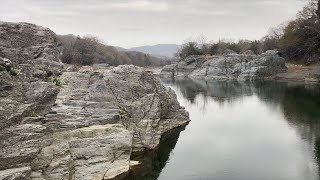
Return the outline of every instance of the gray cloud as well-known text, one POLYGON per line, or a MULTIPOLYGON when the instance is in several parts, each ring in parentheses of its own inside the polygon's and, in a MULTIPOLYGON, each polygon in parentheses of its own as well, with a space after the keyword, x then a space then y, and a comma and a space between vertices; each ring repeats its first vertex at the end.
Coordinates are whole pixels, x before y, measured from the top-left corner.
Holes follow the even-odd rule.
POLYGON ((52 1, 48 0, 1 0, 0 13, 0 20, 5 21, 24 21, 34 23, 51 28, 55 32, 61 34, 68 34, 70 33, 82 35, 91 34, 99 37, 110 44, 127 47, 149 44, 166 43, 182 43, 185 38, 198 36, 203 33, 209 40, 216 40, 224 38, 231 39, 252 39, 261 38, 271 26, 275 26, 294 17, 297 11, 302 7, 304 2, 296 0, 196 0, 98 0, 56 0, 52 1))

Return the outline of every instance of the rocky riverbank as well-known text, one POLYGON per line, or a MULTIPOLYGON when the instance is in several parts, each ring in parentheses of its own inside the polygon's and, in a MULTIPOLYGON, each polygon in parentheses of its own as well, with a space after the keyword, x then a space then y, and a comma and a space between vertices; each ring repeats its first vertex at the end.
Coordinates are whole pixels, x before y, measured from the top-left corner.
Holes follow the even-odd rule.
POLYGON ((243 54, 238 54, 231 52, 223 56, 190 56, 184 60, 172 65, 165 66, 162 70, 160 74, 163 77, 186 77, 199 78, 221 80, 230 80, 249 81, 256 80, 273 79, 275 74, 287 72, 287 67, 286 67, 284 58, 279 56, 276 51, 271 50, 259 55, 255 55, 251 53, 243 54))
POLYGON ((275 77, 276 80, 281 81, 287 81, 302 82, 315 83, 319 83, 320 81, 320 65, 315 64, 315 65, 306 66, 293 64, 287 64, 288 70, 288 72, 284 73, 277 74, 275 77))
POLYGON ((0 179, 113 179, 123 175, 130 170, 130 158, 132 153, 153 149, 159 145, 162 135, 171 130, 187 124, 189 120, 189 116, 185 109, 179 105, 175 93, 162 85, 160 81, 152 72, 139 67, 128 65, 113 67, 102 65, 88 66, 75 70, 59 61, 60 48, 56 39, 56 35, 49 29, 26 23, 10 23, 0 22, 0 175, 0 179))

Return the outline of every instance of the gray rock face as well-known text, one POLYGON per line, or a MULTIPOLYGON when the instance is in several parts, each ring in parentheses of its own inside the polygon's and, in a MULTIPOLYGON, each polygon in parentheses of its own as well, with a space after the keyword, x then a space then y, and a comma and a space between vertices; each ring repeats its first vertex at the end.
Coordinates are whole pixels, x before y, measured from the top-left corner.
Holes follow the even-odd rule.
POLYGON ((129 165, 132 142, 131 133, 120 125, 100 125, 81 128, 75 130, 59 132, 55 133, 50 136, 51 144, 41 149, 40 153, 37 156, 31 163, 32 171, 30 178, 34 179, 104 179, 106 177, 114 177, 119 173, 123 173, 129 170, 129 165))
POLYGON ((77 71, 71 68, 64 69, 64 65, 59 62, 57 44, 55 38, 55 34, 48 29, 25 23, 0 23, 0 175, 0 179, 107 179, 118 178, 129 170, 131 153, 148 149, 153 149, 159 145, 161 137, 165 132, 188 123, 189 119, 188 113, 179 105, 175 93, 161 84, 160 80, 149 71, 138 67, 129 65, 116 67, 103 66, 83 67, 77 71), (59 75, 65 81, 62 88, 46 81, 50 77, 59 75), (17 74, 10 72, 14 67, 18 70, 17 74))
POLYGON ((147 149, 154 149, 159 143, 162 134, 167 131, 185 124, 188 123, 188 114, 183 107, 180 106, 173 90, 165 88, 157 77, 154 76, 152 72, 143 69, 135 66, 118 66, 118 67, 105 71, 103 77, 106 82, 109 89, 114 96, 115 101, 117 105, 125 109, 125 118, 120 119, 121 123, 130 130, 134 132, 133 141, 133 151, 139 151, 147 149))
POLYGON ((236 79, 241 81, 252 80, 257 80, 269 78, 278 73, 286 72, 287 68, 285 64, 285 60, 279 56, 278 56, 276 51, 268 51, 260 55, 254 55, 251 53, 241 54, 229 53, 223 56, 191 56, 192 62, 189 57, 185 60, 176 64, 165 66, 162 71, 160 75, 164 77, 180 77, 178 76, 186 77, 201 78, 221 80, 231 80, 236 79))
POLYGON ((23 168, 18 168, 5 170, 0 172, 0 179, 9 180, 13 180, 26 179, 30 176, 31 170, 31 168, 29 167, 21 167, 23 168))
POLYGON ((46 109, 46 106, 53 102, 58 91, 56 87, 40 82, 51 76, 61 74, 62 66, 59 62, 58 55, 58 51, 56 47, 55 34, 51 31, 49 29, 25 23, 8 23, 0 22, 0 95, 0 129, 16 123, 21 120, 23 116, 30 115, 33 109, 39 109, 39 111, 46 109), (18 76, 11 76, 10 70, 14 64, 20 73, 18 76))
POLYGON ((24 74, 30 79, 45 78, 52 75, 57 75, 61 74, 62 65, 59 61, 58 57, 59 53, 57 46, 57 42, 55 34, 47 28, 42 27, 31 24, 25 23, 14 23, 0 22, 0 57, 9 59, 13 64, 18 64, 24 74))

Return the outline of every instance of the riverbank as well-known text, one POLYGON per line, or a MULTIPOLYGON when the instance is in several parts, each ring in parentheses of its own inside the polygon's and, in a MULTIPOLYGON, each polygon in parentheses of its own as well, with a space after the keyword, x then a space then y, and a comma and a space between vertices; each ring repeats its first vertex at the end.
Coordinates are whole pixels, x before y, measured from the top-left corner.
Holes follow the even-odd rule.
POLYGON ((286 81, 307 82, 311 82, 315 83, 320 82, 320 65, 314 65, 306 66, 286 63, 285 59, 279 56, 276 51, 270 50, 260 55, 246 54, 238 54, 234 53, 217 56, 190 56, 181 61, 170 65, 164 66, 160 73, 160 76, 166 78, 185 78, 187 77, 195 79, 203 79, 223 81, 260 81, 269 80, 286 81))
POLYGON ((187 77, 199 79, 209 79, 225 81, 230 80, 247 81, 266 80, 271 78, 277 74, 287 72, 287 68, 285 64, 285 59, 279 56, 277 52, 278 51, 270 50, 259 55, 251 54, 238 54, 233 52, 222 55, 212 56, 190 56, 174 64, 166 66, 163 68, 160 74, 161 77, 187 77))
POLYGON ((316 82, 314 83, 320 82, 320 65, 313 65, 307 66, 292 64, 287 64, 288 70, 288 72, 284 73, 280 73, 275 76, 275 79, 279 81, 288 81, 307 82, 316 82))

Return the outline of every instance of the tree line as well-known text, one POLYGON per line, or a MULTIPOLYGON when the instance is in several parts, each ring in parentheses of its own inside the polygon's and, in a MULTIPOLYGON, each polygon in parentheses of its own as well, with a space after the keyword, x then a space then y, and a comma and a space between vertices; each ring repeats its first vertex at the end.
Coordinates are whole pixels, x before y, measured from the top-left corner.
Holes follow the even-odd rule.
POLYGON ((168 62, 156 57, 146 54, 139 52, 131 51, 119 50, 115 47, 106 45, 99 41, 98 38, 91 36, 87 36, 83 37, 71 35, 58 35, 57 37, 60 43, 61 51, 61 58, 63 62, 68 64, 85 65, 90 65, 95 64, 106 63, 112 66, 115 66, 123 64, 131 64, 143 67, 150 66, 157 66, 166 65, 168 62))
POLYGON ((265 51, 268 48, 265 48, 261 41, 257 41, 241 40, 237 42, 232 42, 221 40, 215 43, 200 43, 197 41, 193 41, 185 43, 178 51, 176 55, 178 58, 183 59, 191 55, 222 55, 229 51, 231 52, 232 51, 239 54, 240 53, 250 53, 259 54, 265 51))
POLYGON ((229 50, 231 50, 237 53, 249 53, 260 54, 268 50, 278 50, 279 54, 288 60, 286 61, 306 64, 319 63, 320 61, 320 5, 319 0, 309 0, 308 4, 300 11, 298 13, 296 19, 282 24, 275 28, 271 28, 266 36, 259 40, 252 41, 246 40, 241 40, 237 42, 227 41, 221 40, 215 43, 206 43, 203 37, 198 40, 185 43, 179 50, 176 55, 178 58, 183 59, 191 55, 221 55, 225 53, 229 50))

